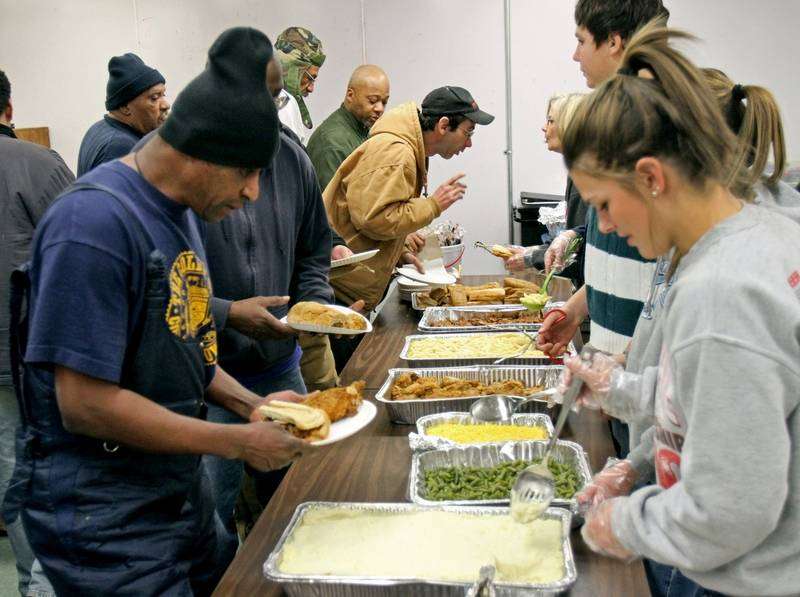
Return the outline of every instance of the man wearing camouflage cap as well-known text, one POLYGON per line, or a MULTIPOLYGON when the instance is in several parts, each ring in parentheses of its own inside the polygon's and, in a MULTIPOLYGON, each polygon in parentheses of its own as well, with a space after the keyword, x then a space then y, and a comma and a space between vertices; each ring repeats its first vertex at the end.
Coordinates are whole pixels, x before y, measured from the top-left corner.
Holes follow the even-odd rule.
POLYGON ((289 27, 279 35, 275 43, 275 53, 282 65, 285 89, 278 98, 279 119, 298 136, 304 145, 308 142, 313 124, 304 98, 314 91, 315 81, 326 57, 323 51, 321 41, 307 29, 300 27, 289 27))

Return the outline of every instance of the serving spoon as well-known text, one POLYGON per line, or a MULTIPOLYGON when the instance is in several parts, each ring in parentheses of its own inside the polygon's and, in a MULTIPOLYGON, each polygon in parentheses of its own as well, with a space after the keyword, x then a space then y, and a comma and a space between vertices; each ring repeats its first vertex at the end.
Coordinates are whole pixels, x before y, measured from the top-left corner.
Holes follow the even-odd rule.
MULTIPOLYGON (((577 376, 573 376, 571 383, 564 394, 559 415, 554 432, 549 441, 541 461, 525 468, 517 477, 512 487, 510 495, 510 503, 511 515, 518 523, 529 523, 538 518, 549 506, 555 495, 555 484, 553 476, 548 467, 548 460, 559 436, 562 431, 573 404, 583 386, 583 380, 577 376)), ((590 361, 597 350, 586 345, 581 352, 581 360, 590 361)))
POLYGON ((485 422, 502 422, 510 420, 513 414, 519 410, 524 404, 544 398, 548 398, 557 393, 556 387, 545 390, 526 396, 502 395, 492 395, 482 397, 474 402, 470 409, 470 414, 474 419, 485 422))

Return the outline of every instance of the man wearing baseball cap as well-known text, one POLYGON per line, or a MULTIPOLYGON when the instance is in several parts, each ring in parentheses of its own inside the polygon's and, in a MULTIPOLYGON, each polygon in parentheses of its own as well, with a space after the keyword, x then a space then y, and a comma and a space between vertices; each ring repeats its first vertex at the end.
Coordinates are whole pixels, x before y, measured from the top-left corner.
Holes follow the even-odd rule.
MULTIPOLYGON (((470 93, 462 87, 446 86, 435 89, 426 96, 420 108, 413 102, 404 103, 385 113, 370 130, 369 138, 342 162, 322 195, 331 225, 355 253, 380 248, 380 253, 365 263, 375 274, 363 270, 351 272, 331 281, 337 300, 345 306, 364 298, 367 309, 373 309, 382 299, 395 266, 399 262, 421 266, 413 251, 405 245, 406 236, 429 224, 464 195, 466 186, 459 181, 465 174, 457 174, 439 186, 431 196, 427 194, 428 158, 436 154, 447 160, 471 147, 476 125, 489 125, 495 117, 480 109, 470 93)), ((337 369, 344 366, 357 345, 357 340, 331 338, 337 369)))
POLYGON ((209 50, 206 68, 179 94, 169 119, 137 152, 102 165, 82 177, 49 210, 38 227, 29 276, 16 272, 16 289, 29 279, 29 325, 24 330, 18 312, 11 318, 17 338, 27 338, 21 389, 23 426, 18 442, 20 457, 5 506, 20 511, 31 546, 58 595, 209 595, 227 565, 217 547, 214 506, 199 457, 205 453, 245 461, 258 470, 279 469, 310 449, 308 444, 258 416, 258 406, 274 398, 297 401, 295 392, 278 392, 265 398, 245 389, 217 365, 217 334, 211 312, 211 285, 199 219, 214 222, 258 197, 260 169, 270 166, 278 146, 278 116, 265 79, 273 48, 265 35, 255 29, 239 27, 224 31, 209 50), (225 406, 249 423, 230 425, 205 421, 206 400, 225 406))
POLYGON ((165 79, 159 71, 148 66, 134 53, 111 57, 108 66, 109 76, 105 106, 108 113, 88 129, 80 145, 77 175, 81 176, 101 164, 126 155, 142 137, 162 124, 166 119, 170 106, 166 98, 165 79))

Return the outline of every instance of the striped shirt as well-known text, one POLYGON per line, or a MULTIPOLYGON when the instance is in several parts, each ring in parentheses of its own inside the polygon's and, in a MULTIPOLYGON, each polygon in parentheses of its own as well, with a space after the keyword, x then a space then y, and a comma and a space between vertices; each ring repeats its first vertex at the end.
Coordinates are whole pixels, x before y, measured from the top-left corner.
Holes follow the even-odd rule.
POLYGON ((614 233, 604 235, 599 231, 596 210, 590 207, 587 217, 587 232, 585 262, 585 278, 589 315, 591 320, 590 335, 591 344, 601 350, 612 353, 624 352, 632 336, 653 276, 656 261, 644 259, 634 247, 629 246, 625 240, 614 233))

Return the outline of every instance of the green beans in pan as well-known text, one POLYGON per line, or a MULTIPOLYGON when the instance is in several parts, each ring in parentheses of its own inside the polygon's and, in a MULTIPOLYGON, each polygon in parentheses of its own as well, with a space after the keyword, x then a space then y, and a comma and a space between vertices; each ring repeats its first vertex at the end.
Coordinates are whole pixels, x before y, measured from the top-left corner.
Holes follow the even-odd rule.
MULTIPOLYGON (((532 462, 516 460, 502 463, 491 468, 469 467, 448 467, 424 471, 425 498, 432 501, 471 500, 499 500, 508 498, 512 486, 519 473, 532 462)), ((581 487, 581 481, 576 468, 570 464, 557 462, 551 459, 547 465, 555 480, 556 497, 560 499, 571 499, 581 487)))

